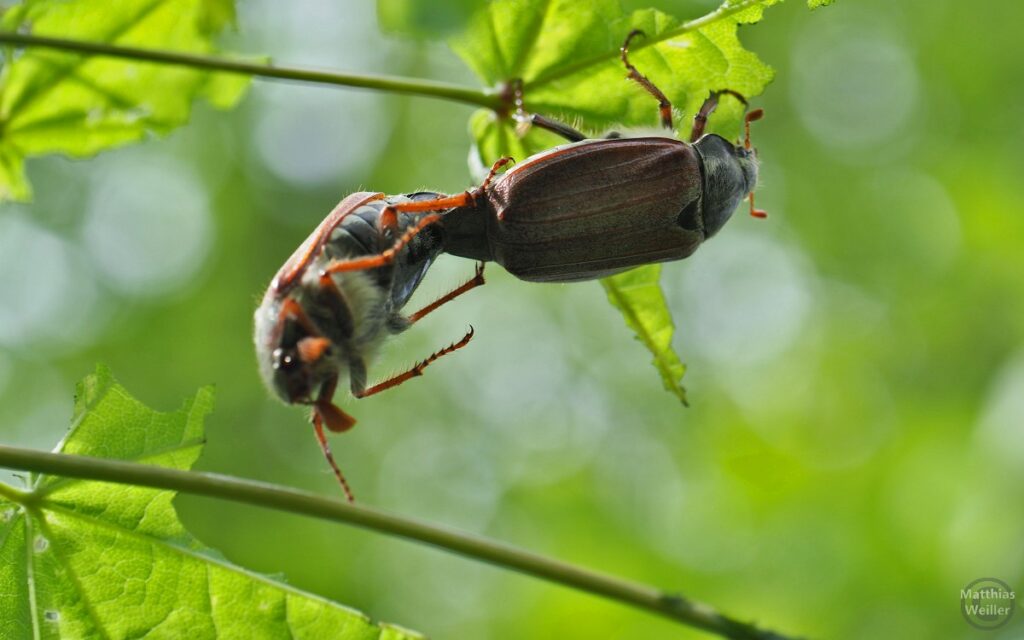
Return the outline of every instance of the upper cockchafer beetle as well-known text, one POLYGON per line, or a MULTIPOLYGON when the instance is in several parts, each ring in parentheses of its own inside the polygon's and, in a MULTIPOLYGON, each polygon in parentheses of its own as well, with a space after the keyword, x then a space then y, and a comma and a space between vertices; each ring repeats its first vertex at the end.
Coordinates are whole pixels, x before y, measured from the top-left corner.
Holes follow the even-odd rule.
POLYGON ((748 104, 743 96, 729 89, 713 92, 696 115, 689 144, 672 137, 672 107, 666 96, 628 61, 628 44, 640 31, 630 33, 621 49, 621 59, 631 79, 658 100, 666 137, 624 137, 616 132, 603 139, 589 139, 573 128, 538 115, 526 115, 519 92, 517 115, 521 121, 554 132, 572 142, 532 156, 480 188, 445 202, 455 207, 444 215, 445 252, 482 261, 495 260, 518 278, 531 281, 564 282, 605 277, 639 265, 686 258, 723 227, 741 201, 749 196, 751 216, 765 217, 765 213, 754 208, 753 193, 759 175, 756 154, 750 143, 749 124, 764 115, 760 108, 745 114, 745 142, 736 145, 715 134, 704 134, 705 122, 725 94, 748 104))
POLYGON ((409 316, 400 313, 442 248, 442 236, 434 204, 445 199, 441 193, 417 193, 399 197, 361 191, 344 198, 277 272, 255 314, 255 343, 260 373, 269 388, 285 403, 310 405, 316 437, 349 501, 353 496, 331 453, 323 428, 339 433, 350 429, 356 421, 331 401, 338 384, 347 374, 352 394, 359 399, 376 394, 418 375, 433 361, 466 345, 473 335, 472 326, 462 339, 428 357, 403 373, 367 387, 367 364, 386 337, 404 330, 446 302, 484 282, 482 262, 473 279, 409 316))

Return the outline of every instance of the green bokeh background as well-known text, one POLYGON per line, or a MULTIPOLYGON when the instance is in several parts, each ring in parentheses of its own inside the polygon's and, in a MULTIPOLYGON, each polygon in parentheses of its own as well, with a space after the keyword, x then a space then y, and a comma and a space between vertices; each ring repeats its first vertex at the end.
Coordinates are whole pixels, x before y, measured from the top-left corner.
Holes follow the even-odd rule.
MULTIPOLYGON (((742 29, 742 40, 777 70, 776 80, 756 103, 768 112, 754 133, 764 166, 758 204, 772 213, 766 222, 740 215, 691 259, 663 269, 692 406, 688 411, 661 389, 657 375, 596 283, 544 286, 518 282, 493 267, 486 287, 446 307, 394 342, 370 373, 383 378, 476 327, 474 343, 393 392, 344 405, 361 420, 355 431, 332 440, 339 460, 363 502, 477 532, 579 563, 671 588, 781 630, 825 638, 1021 638, 1024 614, 997 633, 977 632, 961 619, 959 592, 969 581, 990 575, 1024 587, 1024 214, 1020 199, 1024 49, 1018 42, 1024 5, 843 0, 813 14, 796 1, 769 10, 763 23, 742 29)), ((200 107, 190 125, 172 136, 77 162, 49 158, 28 163, 36 202, 0 207, 0 437, 6 442, 50 449, 67 427, 74 381, 104 361, 133 393, 152 406, 170 409, 202 383, 216 383, 219 395, 199 468, 336 494, 302 411, 272 401, 257 378, 250 337, 251 313, 273 272, 341 196, 364 186, 387 192, 466 187, 469 107, 417 98, 258 81, 238 110, 227 114, 200 107)), ((615 604, 401 541, 238 505, 181 496, 176 503, 191 532, 238 563, 438 638, 695 638, 703 635, 615 604)), ((381 35, 373 3, 277 2, 245 2, 228 49, 269 54, 279 62, 475 83, 468 71, 443 45, 381 35)), ((446 257, 435 267, 417 297, 424 302, 472 274, 472 263, 446 257)), ((652 3, 683 17, 703 14, 710 3, 652 3)))

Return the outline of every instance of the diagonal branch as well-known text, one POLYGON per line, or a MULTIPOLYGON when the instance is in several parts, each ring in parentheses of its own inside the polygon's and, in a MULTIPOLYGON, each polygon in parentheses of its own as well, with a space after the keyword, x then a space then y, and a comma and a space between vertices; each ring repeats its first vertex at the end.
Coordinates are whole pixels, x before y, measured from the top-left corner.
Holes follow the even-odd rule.
MULTIPOLYGON (((363 506, 283 487, 210 473, 192 472, 116 460, 52 453, 0 444, 0 467, 102 481, 153 487, 193 494, 226 499, 348 524, 437 547, 455 553, 587 592, 661 615, 686 625, 735 640, 787 640, 791 638, 764 630, 720 613, 710 606, 650 586, 580 567, 496 541, 363 506)), ((12 490, 0 492, 0 496, 31 508, 44 507, 46 498, 35 493, 12 490)))
POLYGON ((332 71, 295 67, 290 67, 219 57, 160 50, 113 45, 101 43, 0 31, 0 43, 23 47, 41 47, 73 52, 85 55, 94 55, 118 58, 269 78, 379 90, 452 100, 473 105, 495 109, 501 106, 500 96, 481 90, 449 83, 420 79, 379 75, 349 74, 332 71))

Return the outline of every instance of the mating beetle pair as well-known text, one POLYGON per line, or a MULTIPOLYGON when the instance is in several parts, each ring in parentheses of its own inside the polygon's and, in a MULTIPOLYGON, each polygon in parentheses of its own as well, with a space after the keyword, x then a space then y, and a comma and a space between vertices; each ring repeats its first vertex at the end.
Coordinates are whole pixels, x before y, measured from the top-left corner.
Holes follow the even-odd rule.
MULTIPOLYGON (((738 204, 749 195, 752 216, 765 215, 752 206, 758 163, 749 140, 749 123, 762 115, 760 109, 747 113, 745 144, 737 146, 714 134, 702 135, 706 121, 722 94, 747 102, 741 95, 725 89, 712 94, 695 117, 690 144, 670 137, 625 138, 615 134, 594 141, 568 126, 537 115, 528 116, 518 98, 516 119, 554 132, 570 140, 569 144, 532 156, 499 177, 496 172, 511 160, 500 159, 480 186, 454 196, 427 192, 395 196, 363 191, 344 198, 276 274, 256 313, 255 340, 261 375, 271 389, 286 403, 311 405, 316 438, 350 501, 353 497, 330 452, 323 428, 340 433, 356 423, 331 400, 345 373, 355 398, 367 397, 419 375, 431 362, 468 344, 473 328, 460 340, 435 353, 403 373, 367 387, 367 362, 388 335, 399 333, 441 305, 483 282, 483 261, 495 261, 523 280, 561 282, 601 278, 642 264, 686 258, 725 224, 738 204), (473 279, 408 317, 401 312, 434 260, 442 252, 482 261, 473 279)), ((624 43, 621 56, 629 77, 658 99, 663 127, 672 132, 672 106, 662 92, 629 63, 627 48, 636 31, 624 43)))

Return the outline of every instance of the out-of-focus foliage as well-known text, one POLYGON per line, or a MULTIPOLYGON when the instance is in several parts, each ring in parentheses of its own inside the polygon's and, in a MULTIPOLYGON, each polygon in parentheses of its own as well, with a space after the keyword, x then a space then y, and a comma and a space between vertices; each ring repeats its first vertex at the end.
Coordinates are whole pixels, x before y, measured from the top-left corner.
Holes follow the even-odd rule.
POLYGON ((424 3, 417 0, 377 0, 377 15, 381 30, 387 33, 426 39, 435 39, 462 29, 473 14, 485 4, 485 0, 451 0, 435 3, 424 3))
MULTIPOLYGON (((76 158, 141 139, 149 133, 165 134, 188 121, 194 100, 201 97, 219 108, 229 109, 238 101, 249 80, 243 76, 211 73, 164 65, 133 63, 111 58, 91 57, 49 49, 31 49, 21 53, 7 48, 0 83, 0 199, 28 199, 32 192, 22 170, 25 157, 59 152, 76 158)), ((104 43, 198 53, 217 51, 212 39, 234 22, 234 0, 130 0, 102 4, 85 0, 27 0, 4 11, 0 25, 5 30, 104 43)))
MULTIPOLYGON (((778 73, 756 104, 767 112, 753 133, 763 165, 757 203, 772 214, 765 222, 740 215, 688 260, 662 266, 664 289, 687 360, 688 411, 656 384, 646 358, 597 284, 532 285, 489 268, 487 285, 443 307, 389 344, 370 373, 377 380, 418 360, 475 326, 474 342, 396 390, 344 406, 360 420, 355 430, 330 441, 361 501, 480 533, 689 594, 774 627, 812 638, 977 640, 981 635, 960 616, 959 591, 976 577, 993 576, 1024 589, 1024 223, 1019 201, 1024 73, 1018 53, 1024 5, 857 0, 810 12, 802 2, 784 2, 739 36, 778 73)), ((217 382, 217 411, 206 423, 208 442, 195 467, 337 494, 303 411, 270 398, 256 373, 250 330, 252 312, 273 273, 343 195, 365 187, 396 193, 422 188, 455 192, 466 189, 467 107, 439 101, 259 81, 239 108, 227 114, 202 106, 167 139, 111 151, 85 163, 45 157, 26 163, 37 194, 32 206, 3 205, 0 217, 0 440, 46 449, 64 433, 72 408, 66 389, 103 360, 153 406, 174 406, 199 383, 217 382)), ((442 638, 708 638, 641 612, 366 532, 223 502, 179 495, 174 504, 187 529, 243 567, 287 575, 291 584, 442 638)), ((250 0, 239 5, 239 32, 225 48, 268 53, 283 63, 427 77, 472 85, 472 73, 444 46, 393 40, 379 34, 374 2, 250 0)), ((442 256, 409 308, 429 301, 472 275, 471 262, 442 256)), ((681 19, 700 16, 718 4, 713 0, 653 2, 681 19)), ((1017 640, 1024 631, 1022 612, 989 640, 1017 640)))
POLYGON ((678 397, 683 404, 687 404, 686 393, 681 381, 686 369, 672 348, 674 327, 660 284, 661 265, 655 265, 646 268, 636 269, 601 280, 609 301, 622 313, 627 325, 654 356, 653 364, 660 374, 664 388, 678 397))
MULTIPOLYGON (((377 627, 361 614, 232 565, 191 536, 180 523, 171 503, 174 491, 40 475, 32 478, 27 493, 0 488, 0 581, 0 636, 7 638, 131 638, 149 635, 197 638, 315 638, 412 640, 422 637, 391 626, 377 627)), ((206 415, 212 410, 213 389, 203 388, 174 413, 155 412, 133 398, 102 367, 79 383, 71 429, 57 450, 66 453, 134 461, 178 469, 189 469, 202 452, 206 415)))

